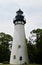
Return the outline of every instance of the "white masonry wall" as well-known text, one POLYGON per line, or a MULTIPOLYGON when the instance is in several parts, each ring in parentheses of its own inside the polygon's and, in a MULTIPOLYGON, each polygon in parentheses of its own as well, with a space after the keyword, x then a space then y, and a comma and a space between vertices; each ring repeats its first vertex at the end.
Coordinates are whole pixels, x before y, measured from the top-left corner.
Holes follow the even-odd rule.
POLYGON ((25 36, 24 25, 20 24, 16 24, 18 25, 14 25, 14 34, 13 38, 14 36, 13 41, 12 48, 10 60, 10 64, 19 64, 28 63, 28 56, 27 52, 26 39, 25 41, 26 37, 25 36), (20 62, 20 56, 22 56, 22 60, 20 62), (14 56, 15 54, 15 58, 14 60, 14 56), (20 44, 20 49, 19 47, 20 44))

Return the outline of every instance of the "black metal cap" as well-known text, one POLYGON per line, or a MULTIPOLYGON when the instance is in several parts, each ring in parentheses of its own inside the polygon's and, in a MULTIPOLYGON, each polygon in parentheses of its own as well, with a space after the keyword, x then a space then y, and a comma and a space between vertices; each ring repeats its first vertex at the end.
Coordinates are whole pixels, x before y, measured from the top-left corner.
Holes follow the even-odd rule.
POLYGON ((23 15, 23 10, 22 12, 20 8, 16 13, 18 14, 16 15, 14 21, 13 19, 13 23, 16 25, 19 24, 23 24, 23 26, 26 22, 26 21, 23 15))
POLYGON ((16 13, 19 15, 20 13, 20 15, 23 14, 23 10, 22 12, 20 8, 16 13))

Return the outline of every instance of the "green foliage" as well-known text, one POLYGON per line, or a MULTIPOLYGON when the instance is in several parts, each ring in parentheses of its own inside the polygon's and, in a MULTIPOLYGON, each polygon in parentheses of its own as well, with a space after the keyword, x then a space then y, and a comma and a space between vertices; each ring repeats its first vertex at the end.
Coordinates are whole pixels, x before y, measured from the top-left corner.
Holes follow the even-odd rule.
POLYGON ((7 34, 6 34, 2 32, 1 34, 0 32, 0 62, 5 63, 3 62, 7 62, 5 61, 9 62, 10 54, 10 48, 9 50, 10 43, 8 42, 11 42, 13 38, 12 37, 11 35, 7 34))
POLYGON ((39 29, 35 29, 30 32, 32 34, 33 33, 38 34, 36 33, 41 33, 42 31, 42 29, 38 28, 39 29))
POLYGON ((28 51, 29 63, 35 63, 37 50, 36 49, 35 45, 32 44, 30 40, 27 45, 28 51))
MULTIPOLYGON (((20 64, 23 65, 42 65, 40 64, 20 64)), ((14 65, 12 64, 0 64, 1 65, 14 65)), ((19 63, 18 65, 20 65, 19 63)), ((17 64, 16 63, 16 65, 17 65, 17 64)))
POLYGON ((31 35, 35 34, 36 39, 35 39, 34 43, 37 42, 35 43, 37 44, 32 44, 32 41, 30 39, 28 45, 28 50, 29 58, 31 63, 35 63, 42 64, 42 29, 35 29, 31 31, 31 35))

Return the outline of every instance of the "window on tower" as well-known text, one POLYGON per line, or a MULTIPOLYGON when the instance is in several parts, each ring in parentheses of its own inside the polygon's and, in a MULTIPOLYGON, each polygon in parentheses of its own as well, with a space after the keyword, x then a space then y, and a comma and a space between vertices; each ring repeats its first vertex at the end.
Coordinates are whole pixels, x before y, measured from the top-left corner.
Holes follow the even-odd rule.
POLYGON ((18 48, 21 48, 21 45, 18 45, 18 48))
POLYGON ((19 60, 22 61, 22 56, 21 57, 20 55, 19 60))
POLYGON ((15 54, 13 58, 16 59, 16 58, 15 54))

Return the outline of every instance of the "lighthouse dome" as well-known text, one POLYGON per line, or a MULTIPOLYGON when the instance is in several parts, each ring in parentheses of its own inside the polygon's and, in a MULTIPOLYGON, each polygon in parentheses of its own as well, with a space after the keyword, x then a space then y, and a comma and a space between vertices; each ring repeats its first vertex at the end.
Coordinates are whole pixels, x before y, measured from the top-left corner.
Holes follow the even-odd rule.
POLYGON ((16 13, 18 14, 16 15, 14 21, 13 19, 13 23, 16 25, 17 24, 25 24, 26 22, 26 21, 23 15, 23 10, 22 12, 20 8, 16 13))

